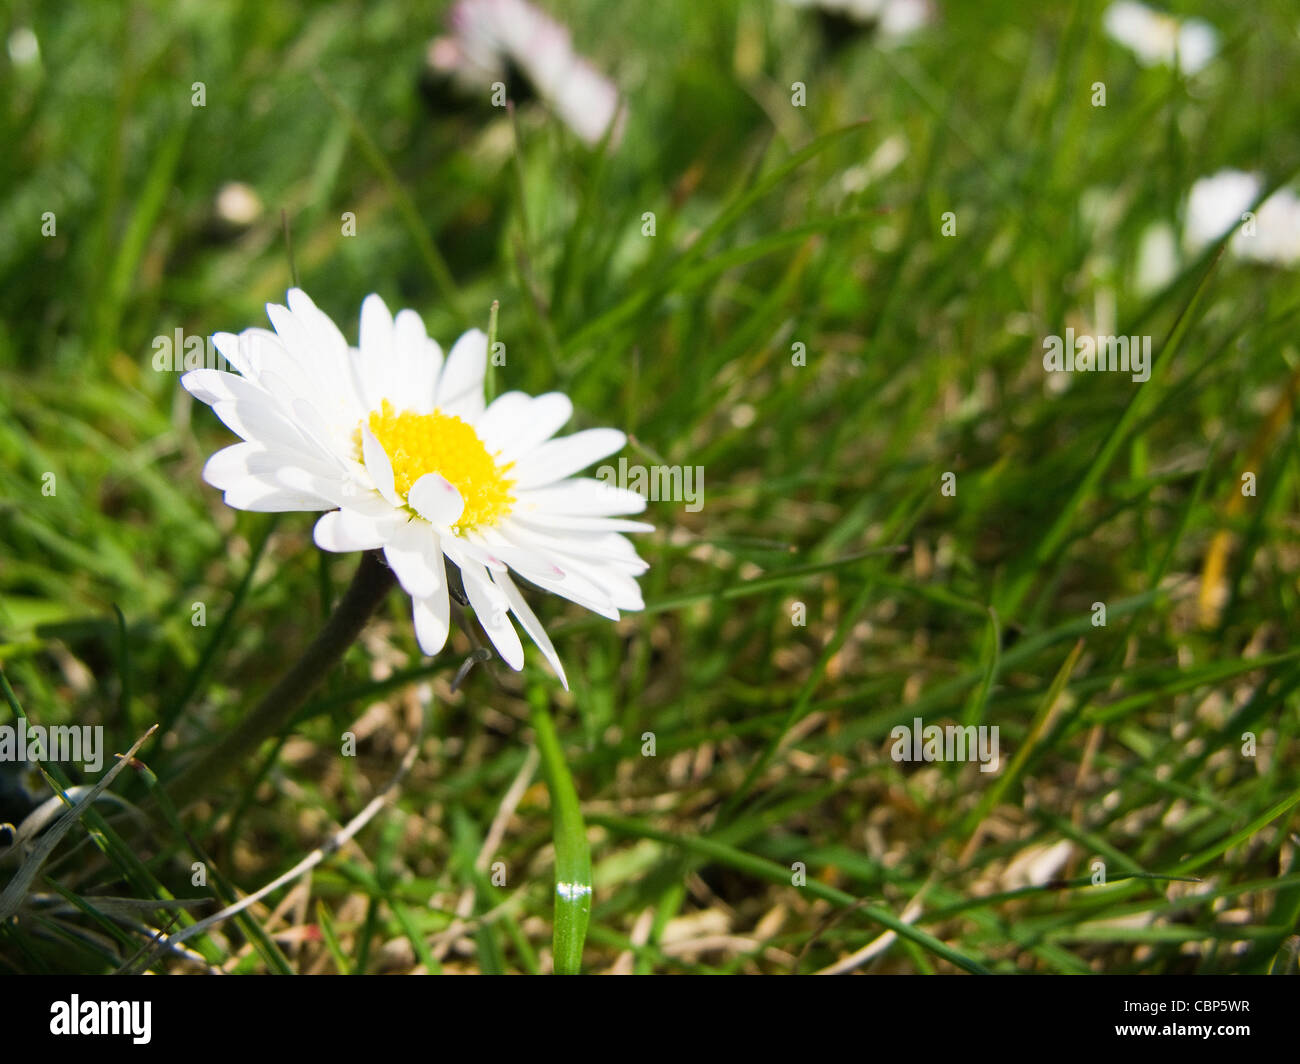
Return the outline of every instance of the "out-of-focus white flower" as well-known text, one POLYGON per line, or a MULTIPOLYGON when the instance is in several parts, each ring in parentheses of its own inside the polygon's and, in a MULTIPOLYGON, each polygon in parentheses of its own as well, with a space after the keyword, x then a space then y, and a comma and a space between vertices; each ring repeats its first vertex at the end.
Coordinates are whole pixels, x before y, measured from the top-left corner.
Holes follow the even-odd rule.
POLYGON ((1300 199, 1291 189, 1283 188, 1271 195, 1257 210, 1252 233, 1245 227, 1234 239, 1234 247, 1243 257, 1279 265, 1293 265, 1300 261, 1300 199))
POLYGON ((1138 295, 1147 295, 1169 284, 1188 259, 1232 232, 1227 250, 1236 258, 1278 266, 1300 265, 1300 198, 1289 188, 1279 189, 1251 212, 1264 188, 1262 176, 1238 170, 1226 169, 1196 181, 1188 193, 1180 248, 1168 223, 1160 222, 1148 226, 1139 245, 1133 280, 1138 295))
POLYGON ((1138 247, 1134 278, 1136 290, 1141 295, 1147 295, 1164 287, 1172 281, 1178 272, 1179 258, 1176 238, 1173 227, 1167 222, 1157 222, 1147 227, 1142 236, 1138 247))
POLYGON ((38 38, 32 30, 27 27, 21 26, 14 29, 9 36, 7 42, 7 48, 9 56, 14 65, 20 67, 36 63, 40 57, 40 47, 38 38))
POLYGON ((1189 76, 1198 73, 1214 58, 1218 50, 1218 34, 1211 24, 1200 18, 1181 19, 1156 10, 1134 0, 1118 0, 1108 7, 1103 16, 1103 27, 1112 39, 1130 49, 1144 66, 1174 65, 1176 59, 1182 74, 1189 76))
POLYGON ((1261 191, 1261 181, 1258 175, 1235 170, 1224 170, 1211 176, 1202 178, 1194 183, 1190 191, 1184 226, 1184 243, 1188 250, 1194 252, 1219 239, 1233 227, 1243 222, 1243 215, 1255 202, 1261 191))
POLYGON ((792 6, 814 8, 864 24, 875 24, 881 34, 894 37, 907 35, 927 24, 931 18, 931 6, 929 0, 784 0, 792 6))
POLYGON ((314 527, 317 546, 336 553, 382 549, 401 586, 412 597, 415 635, 424 653, 436 654, 448 639, 449 615, 448 561, 457 567, 473 611, 506 664, 518 671, 524 662, 522 643, 509 617, 512 613, 567 687, 563 666, 543 627, 512 580, 512 573, 611 619, 644 606, 635 578, 647 569, 624 534, 652 529, 622 516, 643 511, 646 499, 632 491, 574 474, 624 446, 624 433, 600 427, 553 439, 572 414, 572 402, 560 392, 533 397, 514 390, 485 403, 487 337, 477 329, 463 334, 445 358, 415 311, 403 310, 394 317, 377 294, 362 303, 359 348, 352 348, 331 320, 299 289, 288 292, 288 306, 267 305, 275 333, 260 329, 215 334, 213 342, 237 372, 195 368, 180 383, 244 440, 217 452, 205 463, 204 476, 234 508, 259 512, 325 511, 314 527))
POLYGON ((1233 227, 1239 227, 1229 245, 1232 252, 1240 258, 1277 265, 1289 266, 1300 262, 1300 198, 1289 188, 1279 189, 1261 203, 1252 216, 1247 215, 1261 193, 1264 184, 1260 175, 1234 170, 1225 170, 1196 182, 1190 191, 1184 230, 1184 244, 1192 253, 1219 239, 1233 227))
POLYGON ((458 0, 449 13, 450 35, 437 38, 429 46, 428 65, 435 71, 448 76, 465 91, 482 91, 507 77, 511 65, 523 72, 538 94, 575 133, 590 146, 599 142, 614 121, 618 123, 610 139, 615 143, 621 136, 623 121, 618 90, 586 59, 574 51, 570 32, 527 0, 458 0))
POLYGON ((261 216, 263 209, 262 201, 253 188, 242 182, 235 181, 224 184, 218 192, 215 203, 216 212, 221 221, 240 228, 250 225, 261 216))

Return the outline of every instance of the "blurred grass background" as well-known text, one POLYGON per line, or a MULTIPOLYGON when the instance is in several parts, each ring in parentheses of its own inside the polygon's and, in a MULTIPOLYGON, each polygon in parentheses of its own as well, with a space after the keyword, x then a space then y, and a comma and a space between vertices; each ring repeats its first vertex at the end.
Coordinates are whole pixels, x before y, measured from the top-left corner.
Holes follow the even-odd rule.
MULTIPOLYGON (((573 684, 567 696, 533 656, 521 676, 494 663, 449 688, 472 643, 460 630, 436 662, 418 655, 405 596, 395 595, 283 741, 216 787, 179 824, 87 821, 44 868, 32 918, 0 931, 0 968, 24 971, 116 971, 176 912, 138 909, 130 927, 97 897, 233 899, 289 869, 376 796, 431 716, 395 803, 309 875, 192 944, 210 966, 236 971, 549 971, 554 858, 548 794, 538 775, 529 703, 551 708, 588 826, 596 884, 584 966, 591 971, 815 972, 877 939, 881 910, 916 922, 865 971, 1295 972, 1300 880, 1296 854, 1300 464, 1290 406, 1299 378, 1296 272, 1201 254, 1153 296, 1135 290, 1138 244, 1151 223, 1179 224, 1191 182, 1228 165, 1289 181, 1300 167, 1300 20, 1289 0, 1183 5, 1220 29, 1222 55, 1192 82, 1137 61, 1100 32, 1101 4, 942 4, 933 26, 887 48, 869 34, 829 42, 814 15, 769 2, 549 3, 628 100, 628 130, 617 150, 589 151, 534 102, 506 112, 450 102, 428 84, 423 58, 446 5, 419 3, 193 3, 8 4, 0 80, 0 664, 32 721, 104 725, 111 752, 164 724, 138 756, 164 781, 245 712, 319 627, 356 562, 315 550, 309 516, 234 513, 199 479, 203 459, 230 434, 152 363, 154 338, 257 326, 291 283, 282 210, 300 283, 353 339, 364 294, 418 310, 444 347, 499 299, 508 358, 497 387, 570 392, 578 426, 616 424, 635 436, 628 459, 704 467, 704 509, 652 502, 644 612, 612 624, 537 595, 573 684), (1152 335, 1158 363, 1145 385, 1115 373, 1045 379, 1041 339, 1066 330, 1152 335), (999 726, 1003 767, 893 762, 889 728, 916 718, 999 726), (262 205, 249 225, 222 223, 216 197, 229 182, 246 182, 262 205), (1233 503, 1244 471, 1257 473, 1259 495, 1233 503), (357 735, 358 757, 338 756, 343 731, 357 735)), ((147 784, 128 771, 113 788, 138 803, 147 784)), ((196 970, 173 956, 154 970, 196 970)))

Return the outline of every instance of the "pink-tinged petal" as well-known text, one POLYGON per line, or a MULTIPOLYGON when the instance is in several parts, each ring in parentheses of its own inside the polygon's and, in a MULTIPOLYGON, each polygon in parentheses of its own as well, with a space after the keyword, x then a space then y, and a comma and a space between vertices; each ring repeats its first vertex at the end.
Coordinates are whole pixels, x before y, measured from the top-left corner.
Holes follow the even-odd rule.
POLYGON ((569 554, 561 554, 556 557, 556 562, 566 573, 566 586, 584 581, 598 589, 619 611, 638 611, 644 609, 644 603, 639 586, 631 575, 621 567, 608 564, 595 565, 569 554))
POLYGON ((427 521, 436 526, 445 528, 455 524, 464 511, 464 500, 456 487, 439 474, 431 473, 422 476, 412 485, 408 494, 408 504, 427 521))
POLYGON ((564 571, 548 559, 543 551, 534 550, 530 546, 523 546, 498 530, 486 529, 479 532, 469 534, 481 543, 483 549, 500 559, 511 569, 527 577, 535 575, 557 579, 563 579, 564 571))
POLYGON ((541 588, 584 607, 611 620, 618 620, 620 616, 618 608, 614 605, 607 592, 590 581, 581 573, 565 570, 565 576, 561 578, 550 578, 539 576, 525 576, 525 579, 541 588))
POLYGON ((463 537, 447 536, 441 540, 443 552, 461 568, 466 564, 477 564, 489 569, 504 570, 508 567, 503 560, 486 548, 463 537))

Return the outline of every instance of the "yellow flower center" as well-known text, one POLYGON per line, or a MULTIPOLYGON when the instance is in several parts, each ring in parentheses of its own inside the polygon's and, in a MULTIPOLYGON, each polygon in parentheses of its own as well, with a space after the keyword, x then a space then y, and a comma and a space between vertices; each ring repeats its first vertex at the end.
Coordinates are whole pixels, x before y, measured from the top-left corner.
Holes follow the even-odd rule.
MULTIPOLYGON (((496 455, 490 454, 473 428, 458 417, 435 411, 431 414, 418 414, 408 411, 397 413, 388 399, 384 399, 379 410, 370 412, 367 424, 387 453, 394 472, 395 491, 405 500, 413 484, 427 473, 438 473, 457 488, 466 505, 455 529, 459 532, 482 526, 492 526, 509 513, 516 499, 510 494, 514 482, 505 476, 515 463, 498 464, 496 455)), ((360 431, 358 427, 357 441, 360 452, 360 431)))

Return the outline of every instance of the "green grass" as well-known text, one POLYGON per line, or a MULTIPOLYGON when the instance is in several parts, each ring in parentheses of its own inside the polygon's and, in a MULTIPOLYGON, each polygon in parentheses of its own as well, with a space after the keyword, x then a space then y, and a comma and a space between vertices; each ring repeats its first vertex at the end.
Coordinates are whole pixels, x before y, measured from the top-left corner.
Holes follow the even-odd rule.
MULTIPOLYGON (((464 972, 815 972, 896 931, 864 970, 896 972, 1296 972, 1300 790, 1300 458, 1289 400, 1300 381, 1298 273, 1205 252, 1155 295, 1135 294, 1136 249, 1150 223, 1178 224, 1191 182, 1230 165, 1285 183, 1300 173, 1296 16, 1287 0, 1195 5, 1223 36, 1222 57, 1193 83, 1137 62, 1100 32, 1101 4, 944 4, 942 21, 899 48, 862 39, 828 52, 812 17, 768 2, 551 3, 630 101, 620 146, 589 151, 535 103, 504 111, 435 109, 418 91, 424 51, 445 6, 394 0, 304 5, 252 4, 11 5, 0 26, 35 30, 41 61, 0 68, 0 653, 9 722, 103 724, 110 756, 161 725, 110 789, 142 813, 99 802, 67 830, 31 884, 18 922, 0 927, 0 971, 464 972), (231 435, 151 362, 154 337, 265 326, 263 303, 282 299, 291 273, 352 338, 365 294, 417 309, 444 346, 500 303, 495 390, 568 391, 578 427, 617 425, 633 436, 628 460, 703 467, 704 507, 650 503, 644 611, 612 624, 545 595, 530 596, 568 668, 566 695, 533 651, 522 675, 494 661, 450 685, 481 635, 458 628, 437 660, 418 654, 405 596, 395 593, 281 737, 177 810, 166 782, 237 725, 319 630, 357 563, 314 548, 310 516, 235 513, 199 478, 204 459, 231 435), (1041 339, 1069 328, 1153 336, 1152 378, 1079 373, 1059 392, 1044 380, 1041 339), (894 762, 889 730, 915 718, 1000 728, 1002 768, 894 762), (152 931, 179 931, 295 867, 392 786, 360 829, 302 878, 185 941, 190 959, 153 952, 152 931), (216 191, 235 179, 255 188, 264 212, 236 233, 213 222, 216 191), (794 81, 807 83, 807 107, 789 105, 794 81), (593 887, 559 898, 555 880, 593 887), (1025 870, 1056 846, 1048 872, 1025 870)), ((84 779, 78 765, 23 780, 39 800, 84 779)), ((19 865, 0 862, 0 892, 19 865)))

